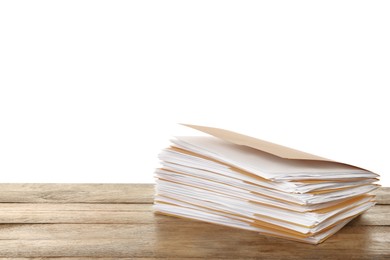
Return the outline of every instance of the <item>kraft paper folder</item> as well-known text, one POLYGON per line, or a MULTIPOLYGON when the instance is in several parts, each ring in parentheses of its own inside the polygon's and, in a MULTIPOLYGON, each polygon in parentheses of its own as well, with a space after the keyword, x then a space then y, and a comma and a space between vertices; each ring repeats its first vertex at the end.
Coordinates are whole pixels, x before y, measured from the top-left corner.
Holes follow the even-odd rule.
POLYGON ((198 220, 238 228, 255 231, 267 235, 313 244, 321 243, 344 226, 350 221, 367 210, 375 204, 375 196, 367 194, 377 188, 378 175, 365 169, 319 157, 314 155, 251 137, 218 128, 190 125, 185 125, 211 135, 209 136, 190 136, 178 137, 172 141, 172 146, 162 151, 159 156, 162 166, 155 173, 156 181, 155 212, 167 215, 198 220))

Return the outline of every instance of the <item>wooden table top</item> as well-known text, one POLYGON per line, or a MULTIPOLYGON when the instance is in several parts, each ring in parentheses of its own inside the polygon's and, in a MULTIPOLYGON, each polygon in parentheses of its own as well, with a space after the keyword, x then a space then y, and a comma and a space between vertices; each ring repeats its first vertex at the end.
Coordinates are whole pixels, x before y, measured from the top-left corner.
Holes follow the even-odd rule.
POLYGON ((160 258, 173 259, 197 258, 218 259, 340 259, 390 259, 390 188, 382 188, 377 191, 378 204, 320 245, 311 245, 264 236, 254 232, 188 220, 154 214, 151 209, 154 191, 152 184, 0 184, 0 258, 5 259, 27 259, 38 258, 63 260, 68 259, 153 259, 160 258))

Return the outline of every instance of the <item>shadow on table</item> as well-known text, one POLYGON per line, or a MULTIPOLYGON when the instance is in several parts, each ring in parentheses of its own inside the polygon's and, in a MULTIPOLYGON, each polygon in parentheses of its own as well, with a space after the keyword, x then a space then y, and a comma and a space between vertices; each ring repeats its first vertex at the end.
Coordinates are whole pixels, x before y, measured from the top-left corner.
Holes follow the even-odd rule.
POLYGON ((261 235, 255 232, 242 230, 218 225, 205 223, 197 221, 171 217, 157 214, 156 216, 154 256, 159 257, 183 257, 232 258, 284 258, 315 259, 319 257, 333 259, 344 256, 349 258, 353 257, 358 258, 366 256, 376 250, 378 246, 375 242, 375 229, 364 226, 360 226, 348 225, 320 245, 312 245, 261 235))

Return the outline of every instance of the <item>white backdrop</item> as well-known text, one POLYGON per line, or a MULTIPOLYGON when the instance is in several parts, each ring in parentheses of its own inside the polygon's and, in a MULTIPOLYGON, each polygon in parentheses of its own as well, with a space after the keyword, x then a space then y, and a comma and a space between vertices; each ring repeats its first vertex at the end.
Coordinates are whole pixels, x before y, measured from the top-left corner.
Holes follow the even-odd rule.
POLYGON ((181 122, 224 127, 327 157, 352 161, 382 175, 381 185, 390 186, 389 133, 390 102, 385 90, 390 87, 390 3, 385 1, 148 1, 1 1, 0 9, 0 182, 153 182, 153 169, 158 166, 157 154, 173 135, 198 134, 176 124, 181 122))

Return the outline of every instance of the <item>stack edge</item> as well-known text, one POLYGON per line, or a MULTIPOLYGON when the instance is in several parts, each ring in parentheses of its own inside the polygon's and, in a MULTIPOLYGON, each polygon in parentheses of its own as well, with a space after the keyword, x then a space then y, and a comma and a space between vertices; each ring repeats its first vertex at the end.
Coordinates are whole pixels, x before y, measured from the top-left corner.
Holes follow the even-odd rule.
POLYGON ((329 161, 297 160, 286 159, 252 148, 236 144, 213 137, 179 137, 172 141, 172 146, 162 151, 159 156, 162 167, 156 170, 156 190, 154 206, 155 212, 166 215, 196 220, 258 232, 265 235, 313 244, 321 243, 339 230, 353 219, 375 205, 375 196, 368 193, 377 188, 377 174, 352 166, 329 161))

